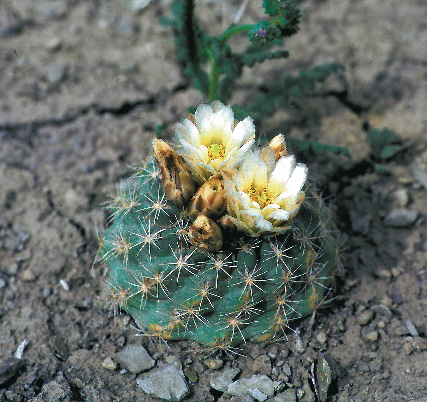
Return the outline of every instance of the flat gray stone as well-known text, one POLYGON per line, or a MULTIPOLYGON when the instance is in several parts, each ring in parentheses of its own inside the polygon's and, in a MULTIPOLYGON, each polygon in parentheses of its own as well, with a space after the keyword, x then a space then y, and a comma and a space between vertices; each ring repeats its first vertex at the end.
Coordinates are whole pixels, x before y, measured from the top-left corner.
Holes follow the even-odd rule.
POLYGON ((222 392, 226 391, 229 384, 230 384, 240 371, 240 369, 234 368, 227 368, 221 371, 212 373, 210 380, 210 386, 215 389, 222 392))
POLYGON ((141 387, 144 392, 169 401, 179 401, 185 397, 188 393, 189 389, 186 383, 183 371, 180 363, 174 362, 164 366, 153 370, 138 377, 137 382, 138 386, 141 387))
POLYGON ((389 227, 400 228, 408 227, 412 225, 416 220, 418 216, 417 212, 402 208, 398 208, 400 209, 395 209, 390 212, 384 219, 384 224, 389 227))
POLYGON ((138 373, 147 370, 151 368, 155 365, 155 361, 151 357, 143 346, 139 345, 128 345, 115 355, 115 361, 120 364, 121 367, 126 369, 133 373, 138 373))
POLYGON ((273 396, 275 389, 280 383, 272 381, 270 378, 265 375, 255 375, 248 379, 241 379, 236 381, 229 384, 226 392, 229 394, 238 396, 245 395, 249 395, 258 400, 259 401, 263 401, 269 397, 273 396))

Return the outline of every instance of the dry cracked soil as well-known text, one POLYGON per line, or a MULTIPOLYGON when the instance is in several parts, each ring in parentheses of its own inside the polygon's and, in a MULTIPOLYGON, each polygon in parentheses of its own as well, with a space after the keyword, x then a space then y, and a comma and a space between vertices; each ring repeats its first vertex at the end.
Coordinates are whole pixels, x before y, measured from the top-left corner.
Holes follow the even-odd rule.
MULTIPOLYGON (((159 19, 168 13, 169 1, 153 1, 149 6, 137 1, 29 0, 1 0, 0 11, 0 401, 161 401, 156 396, 145 393, 136 382, 137 374, 119 366, 116 353, 128 345, 143 345, 156 362, 155 370, 175 361, 183 371, 188 389, 183 401, 264 401, 262 393, 236 397, 210 387, 211 375, 233 367, 241 380, 264 374, 282 385, 268 401, 427 401, 427 97, 427 31, 425 1, 300 0, 303 15, 300 33, 286 42, 292 56, 286 61, 274 61, 245 72, 233 101, 246 102, 249 85, 253 91, 285 72, 290 74, 326 62, 340 62, 347 68, 340 78, 320 86, 315 96, 294 102, 287 110, 265 120, 259 131, 271 136, 281 131, 287 136, 349 147, 353 158, 301 153, 313 179, 328 198, 343 238, 342 259, 331 301, 311 317, 297 321, 285 340, 267 345, 244 344, 236 355, 210 355, 186 342, 157 343, 138 335, 128 315, 111 315, 103 297, 107 269, 93 263, 97 248, 97 231, 104 227, 108 213, 101 207, 114 192, 116 183, 132 174, 132 166, 140 165, 148 153, 157 125, 162 123, 168 132, 187 113, 187 107, 205 100, 189 86, 175 60, 175 49, 170 29, 159 24, 159 19), (391 160, 372 163, 367 138, 368 129, 388 127, 401 137, 402 150, 391 160), (19 345, 22 356, 14 357, 19 345)), ((197 1, 201 21, 213 34, 229 24, 243 1, 197 1)), ((258 2, 252 2, 243 13, 243 21, 255 21, 261 16, 258 2)))

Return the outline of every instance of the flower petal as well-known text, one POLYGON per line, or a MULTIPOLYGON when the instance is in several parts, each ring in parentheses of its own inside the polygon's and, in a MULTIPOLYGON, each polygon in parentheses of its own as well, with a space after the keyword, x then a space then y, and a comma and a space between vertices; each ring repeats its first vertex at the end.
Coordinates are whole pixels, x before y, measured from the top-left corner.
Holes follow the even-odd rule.
POLYGON ((255 135, 255 127, 253 121, 250 117, 246 117, 244 120, 239 122, 234 129, 229 140, 226 149, 226 153, 233 148, 238 147, 240 148, 243 144, 249 140, 253 139, 255 135))
POLYGON ((269 192, 279 194, 285 191, 285 186, 290 177, 295 164, 295 158, 292 154, 288 156, 284 156, 280 158, 276 164, 276 166, 272 172, 270 178, 268 188, 269 192))

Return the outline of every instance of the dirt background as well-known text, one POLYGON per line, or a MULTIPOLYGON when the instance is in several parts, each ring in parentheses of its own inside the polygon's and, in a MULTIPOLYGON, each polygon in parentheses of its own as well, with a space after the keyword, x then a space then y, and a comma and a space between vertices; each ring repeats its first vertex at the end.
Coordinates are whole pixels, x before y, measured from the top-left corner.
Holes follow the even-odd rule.
MULTIPOLYGON (((92 264, 97 249, 96 228, 102 230, 107 215, 100 205, 114 192, 115 185, 146 157, 157 123, 168 126, 184 117, 187 107, 205 100, 187 84, 175 62, 173 38, 169 29, 158 25, 158 19, 168 11, 168 1, 157 1, 138 10, 118 1, 42 0, 0 1, 0 401, 158 401, 138 388, 133 374, 108 361, 127 344, 143 344, 159 366, 174 359, 182 363, 191 390, 185 401, 244 400, 211 390, 209 382, 213 369, 206 364, 207 353, 194 353, 186 342, 171 342, 168 347, 139 337, 127 315, 111 316, 102 296, 105 280, 105 267, 92 264), (28 342, 20 361, 10 359, 25 338, 28 342)), ((309 164, 312 177, 331 200, 341 233, 347 238, 343 248, 343 263, 334 292, 334 299, 314 316, 297 322, 287 341, 265 346, 246 344, 236 357, 218 357, 225 366, 241 368, 240 379, 261 373, 281 382, 289 400, 316 401, 318 363, 324 355, 332 371, 328 401, 427 401, 427 182, 427 85, 425 1, 307 0, 300 2, 303 13, 301 33, 286 43, 292 57, 286 61, 268 63, 245 74, 234 101, 244 101, 246 85, 270 82, 281 72, 291 73, 326 62, 340 62, 347 67, 343 76, 319 88, 318 94, 263 122, 260 132, 306 138, 349 147, 354 158, 301 156, 309 164), (403 140, 404 149, 397 157, 375 169, 368 162, 367 130, 372 127, 394 129, 403 140), (416 216, 398 227, 389 227, 390 213, 403 208, 416 216)), ((198 1, 200 17, 213 32, 227 26, 242 2, 198 1)), ((256 21, 261 12, 254 1, 245 12, 242 21, 256 21)))

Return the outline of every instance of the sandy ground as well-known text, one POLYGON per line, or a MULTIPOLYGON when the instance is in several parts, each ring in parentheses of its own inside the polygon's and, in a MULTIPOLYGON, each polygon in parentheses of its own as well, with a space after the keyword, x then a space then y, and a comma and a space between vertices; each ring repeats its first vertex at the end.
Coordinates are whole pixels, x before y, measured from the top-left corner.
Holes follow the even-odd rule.
MULTIPOLYGON (((190 392, 184 401, 243 401, 211 389, 210 379, 215 367, 207 359, 209 353, 191 351, 194 347, 185 342, 172 342, 166 347, 139 336, 127 315, 112 316, 102 296, 105 285, 105 267, 92 264, 97 250, 96 234, 105 224, 107 214, 101 206, 115 190, 115 185, 146 157, 157 123, 169 127, 184 116, 188 106, 199 104, 204 98, 189 87, 174 60, 174 47, 171 32, 157 23, 167 8, 167 1, 156 2, 138 12, 114 1, 44 0, 1 1, 0 8, 0 401, 161 401, 138 388, 135 374, 121 369, 114 361, 117 352, 130 344, 144 345, 159 367, 174 360, 182 364, 190 392), (11 359, 22 341, 28 340, 21 360, 11 359)), ((290 136, 349 147, 354 158, 301 155, 309 165, 313 179, 329 198, 345 241, 342 254, 343 265, 336 282, 333 300, 313 317, 299 321, 284 342, 268 345, 245 344, 236 356, 217 357, 223 366, 241 369, 239 379, 262 373, 283 384, 279 400, 315 401, 324 399, 318 391, 319 362, 326 360, 333 374, 327 401, 427 401, 427 183, 427 96, 425 1, 309 0, 300 2, 304 14, 300 34, 288 41, 291 59, 255 68, 243 76, 242 85, 267 83, 280 72, 296 73, 299 68, 337 61, 347 66, 342 78, 328 82, 318 94, 263 122, 261 130, 269 135, 281 131, 290 136), (392 160, 375 168, 368 161, 367 130, 372 127, 393 129, 402 139, 405 149, 392 160), (397 227, 389 226, 390 213, 403 209, 417 217, 397 227)), ((228 24, 241 2, 199 2, 201 19, 215 30, 228 24)), ((242 18, 252 22, 260 12, 253 3, 242 18)), ((236 101, 245 100, 243 88, 236 93, 236 101)))

